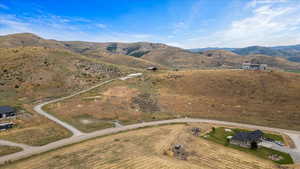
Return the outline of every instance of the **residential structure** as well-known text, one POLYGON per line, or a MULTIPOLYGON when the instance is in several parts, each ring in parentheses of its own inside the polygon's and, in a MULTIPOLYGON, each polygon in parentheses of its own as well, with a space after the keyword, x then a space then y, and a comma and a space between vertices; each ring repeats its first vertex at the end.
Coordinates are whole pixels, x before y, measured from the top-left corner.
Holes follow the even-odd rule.
POLYGON ((16 115, 16 109, 12 107, 8 106, 0 106, 0 119, 12 117, 15 117, 16 115))
POLYGON ((246 148, 258 148, 258 144, 262 142, 263 136, 264 135, 262 131, 258 130, 251 132, 239 132, 234 135, 230 140, 230 144, 231 144, 246 148))
POLYGON ((157 67, 151 66, 152 67, 147 67, 147 70, 156 71, 157 69, 157 67))
POLYGON ((10 123, 12 122, 8 123, 4 123, 0 124, 0 131, 11 129, 13 127, 14 123, 10 123))
POLYGON ((267 65, 265 64, 257 64, 246 62, 244 64, 243 62, 242 69, 247 70, 266 70, 267 69, 267 65))

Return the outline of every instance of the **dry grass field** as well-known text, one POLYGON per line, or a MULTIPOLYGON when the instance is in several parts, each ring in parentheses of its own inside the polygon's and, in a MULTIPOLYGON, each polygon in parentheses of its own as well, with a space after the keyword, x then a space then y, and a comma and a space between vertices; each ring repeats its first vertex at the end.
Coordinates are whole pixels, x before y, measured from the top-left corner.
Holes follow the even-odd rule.
POLYGON ((22 148, 9 146, 0 145, 0 156, 5 156, 3 155, 11 154, 17 152, 22 151, 22 148))
POLYGON ((207 124, 197 124, 189 125, 180 124, 176 125, 164 126, 142 129, 100 138, 87 141, 33 157, 1 167, 4 169, 41 169, 58 169, 62 168, 75 169, 111 169, 115 168, 122 169, 188 169, 198 168, 205 169, 214 168, 223 169, 227 168, 244 169, 264 169, 279 168, 279 166, 270 161, 261 159, 243 152, 222 146, 192 135, 191 128, 195 126, 200 127, 204 132, 212 127, 207 124), (170 148, 175 144, 179 144, 183 145, 188 155, 186 160, 181 160, 173 156, 170 148))
POLYGON ((12 121, 17 124, 14 128, 4 132, 0 132, 0 139, 4 139, 32 145, 43 145, 70 136, 69 132, 55 123, 37 114, 32 110, 33 106, 44 100, 67 95, 77 90, 88 87, 107 79, 121 76, 127 69, 96 61, 90 58, 61 49, 52 49, 44 47, 20 47, 18 48, 0 48, 0 106, 5 105, 9 105, 18 108, 18 117, 15 119, 4 120, 0 122, 12 121))
POLYGON ((118 120, 125 124, 162 119, 175 118, 188 116, 190 117, 214 119, 246 123, 290 129, 300 130, 300 85, 300 75, 291 73, 279 72, 268 72, 232 70, 201 70, 197 71, 189 71, 167 72, 147 74, 140 78, 123 81, 117 81, 68 100, 50 105, 46 108, 51 112, 58 117, 73 124, 84 131, 92 131, 97 129, 97 127, 90 127, 86 124, 81 123, 85 119, 90 119, 91 124, 105 121, 118 120))
MULTIPOLYGON (((11 121, 15 123, 15 127, 14 128, 7 131, 1 131, 0 134, 0 139, 12 141, 17 143, 21 143, 35 146, 39 146, 47 144, 61 139, 66 138, 71 136, 71 133, 69 131, 53 122, 44 117, 39 115, 32 111, 32 107, 29 105, 24 105, 26 112, 22 112, 22 114, 19 114, 15 119, 11 119, 8 121, 11 121)), ((0 122, 6 122, 9 120, 1 120, 0 122)))

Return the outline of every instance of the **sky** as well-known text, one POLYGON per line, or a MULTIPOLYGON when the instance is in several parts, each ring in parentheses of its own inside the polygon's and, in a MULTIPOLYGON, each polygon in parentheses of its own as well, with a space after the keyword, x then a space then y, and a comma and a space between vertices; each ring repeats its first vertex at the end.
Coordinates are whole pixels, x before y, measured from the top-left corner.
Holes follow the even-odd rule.
POLYGON ((183 48, 224 47, 243 47, 256 45, 263 46, 270 46, 300 44, 300 0, 83 0, 62 0, 58 1, 50 0, 0 0, 0 35, 29 32, 40 36, 47 39, 52 39, 68 41, 73 41, 78 40, 82 41, 103 42, 133 42, 142 41, 162 43, 183 48))

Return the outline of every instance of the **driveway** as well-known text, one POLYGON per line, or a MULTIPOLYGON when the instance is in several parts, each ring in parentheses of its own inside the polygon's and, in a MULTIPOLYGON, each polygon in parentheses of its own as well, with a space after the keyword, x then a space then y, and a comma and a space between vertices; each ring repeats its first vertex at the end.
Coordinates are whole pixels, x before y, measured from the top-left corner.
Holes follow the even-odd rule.
MULTIPOLYGON (((152 126, 162 125, 163 124, 186 123, 211 123, 225 125, 235 126, 239 127, 252 128, 269 131, 279 132, 288 135, 294 142, 296 146, 295 150, 287 147, 274 146, 273 148, 281 151, 290 153, 292 157, 296 163, 300 163, 300 132, 298 131, 289 130, 274 128, 245 124, 230 122, 214 120, 200 119, 186 118, 169 120, 165 120, 149 122, 145 122, 131 125, 123 126, 116 124, 118 126, 115 128, 110 128, 97 131, 90 133, 84 133, 80 131, 74 127, 60 120, 44 111, 42 107, 49 104, 67 99, 91 90, 98 87, 111 82, 117 79, 112 79, 99 84, 95 86, 85 90, 76 93, 69 96, 42 103, 34 107, 35 111, 53 121, 61 125, 73 133, 72 137, 53 142, 43 146, 37 147, 32 147, 20 144, 16 144, 9 142, 3 142, 1 143, 14 145, 19 146, 24 148, 24 151, 19 152, 0 157, 0 164, 3 164, 8 161, 13 161, 21 159, 52 150, 65 146, 80 142, 86 140, 98 137, 125 131, 152 126)), ((125 80, 143 75, 140 73, 135 74, 131 74, 125 77, 118 79, 122 80, 125 80)))
POLYGON ((147 122, 136 124, 115 128, 110 128, 97 131, 90 133, 85 133, 51 143, 44 146, 38 147, 33 147, 29 149, 26 149, 23 151, 8 155, 0 157, 0 164, 2 164, 6 161, 12 161, 17 160, 41 153, 56 149, 64 146, 69 145, 97 137, 116 133, 146 127, 160 125, 164 124, 185 123, 203 123, 203 122, 207 123, 211 123, 224 125, 228 125, 240 127, 253 128, 270 131, 279 132, 286 134, 290 136, 294 136, 296 137, 291 137, 297 146, 295 149, 290 149, 285 147, 281 147, 280 151, 289 152, 296 163, 300 163, 300 151, 299 147, 300 139, 300 132, 298 131, 288 130, 252 125, 237 123, 222 121, 215 120, 199 119, 184 118, 182 119, 165 120, 159 121, 147 122))

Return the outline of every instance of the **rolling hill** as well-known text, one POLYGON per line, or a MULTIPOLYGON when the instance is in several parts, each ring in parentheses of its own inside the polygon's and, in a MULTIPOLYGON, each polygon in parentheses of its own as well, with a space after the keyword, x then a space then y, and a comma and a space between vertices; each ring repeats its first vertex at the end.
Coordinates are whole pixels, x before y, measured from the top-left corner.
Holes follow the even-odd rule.
POLYGON ((210 50, 223 50, 230 51, 243 56, 250 55, 257 55, 255 54, 263 55, 279 57, 287 58, 289 61, 300 62, 300 45, 292 45, 290 46, 279 46, 271 47, 255 46, 251 46, 243 48, 202 48, 190 49, 187 51, 195 52, 193 53, 204 52, 210 50))
POLYGON ((0 48, 0 83, 1 99, 0 104, 2 104, 10 102, 15 103, 17 98, 24 98, 29 100, 53 96, 51 97, 65 94, 93 84, 107 78, 117 77, 131 70, 127 68, 109 64, 77 54, 71 52, 67 50, 55 48, 37 47, 21 47, 19 48, 0 48))
MULTIPOLYGON (((300 64, 289 61, 285 58, 276 56, 281 54, 274 51, 293 51, 294 53, 298 50, 298 46, 290 47, 278 47, 271 50, 274 52, 269 52, 269 48, 257 47, 251 47, 243 49, 236 49, 226 48, 223 50, 205 50, 195 53, 179 48, 157 43, 140 42, 134 43, 122 43, 114 42, 100 43, 76 41, 65 41, 47 40, 32 34, 26 33, 22 34, 16 34, 4 36, 0 36, 0 48, 32 47, 41 47, 64 50, 103 62, 127 67, 143 69, 150 66, 154 66, 160 69, 200 69, 223 68, 240 68, 244 61, 254 61, 267 64, 272 68, 298 70, 300 69, 300 64), (256 53, 266 53, 269 55, 259 54, 256 53)), ((299 57, 295 56, 288 59, 297 61, 299 57)))

